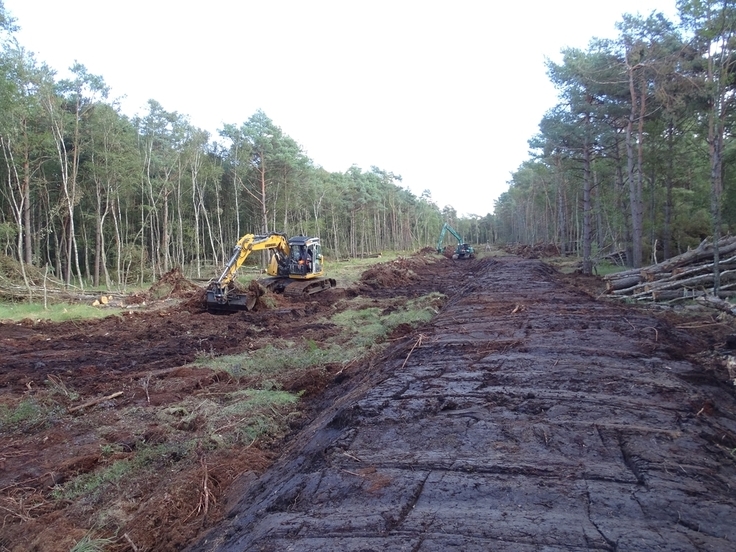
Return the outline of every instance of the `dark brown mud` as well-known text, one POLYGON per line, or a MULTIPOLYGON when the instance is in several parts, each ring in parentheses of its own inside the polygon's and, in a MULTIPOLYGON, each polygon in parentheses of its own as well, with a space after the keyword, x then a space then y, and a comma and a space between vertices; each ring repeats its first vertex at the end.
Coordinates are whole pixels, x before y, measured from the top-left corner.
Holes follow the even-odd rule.
POLYGON ((419 334, 408 335, 355 376, 296 439, 272 469, 237 486, 227 518, 188 550, 192 551, 434 551, 705 550, 728 551, 736 549, 736 459, 736 399, 713 349, 719 340, 633 308, 600 302, 572 286, 540 261, 503 256, 454 264, 452 295, 443 311, 419 334))
MULTIPOLYGON (((350 297, 382 310, 394 309, 404 298, 425 295, 453 281, 454 265, 421 254, 383 264, 355 286, 337 288, 296 300, 272 294, 252 311, 219 316, 203 311, 203 288, 186 280, 178 269, 167 273, 145 294, 115 298, 116 305, 128 305, 117 314, 100 320, 54 323, 38 320, 0 323, 0 552, 67 552, 84 539, 104 539, 108 552, 179 551, 222 518, 233 480, 253 478, 270 466, 292 434, 331 401, 324 398, 325 389, 340 388, 358 368, 334 363, 285 372, 269 384, 301 396, 298 407, 287 415, 266 406, 266 417, 273 415, 284 426, 242 443, 232 439, 223 447, 213 444, 205 413, 183 422, 178 416, 256 385, 253 377, 233 377, 200 361, 294 343, 308 345, 327 342, 341 332, 329 317, 355 304, 350 297), (130 467, 124 478, 105 479, 119 467, 130 467), (74 491, 85 482, 92 483, 80 492, 74 491), (385 290, 396 281, 404 287, 385 290)), ((412 332, 410 324, 400 324, 382 339, 394 341, 412 332)), ((239 423, 217 423, 220 429, 238 431, 239 423)))

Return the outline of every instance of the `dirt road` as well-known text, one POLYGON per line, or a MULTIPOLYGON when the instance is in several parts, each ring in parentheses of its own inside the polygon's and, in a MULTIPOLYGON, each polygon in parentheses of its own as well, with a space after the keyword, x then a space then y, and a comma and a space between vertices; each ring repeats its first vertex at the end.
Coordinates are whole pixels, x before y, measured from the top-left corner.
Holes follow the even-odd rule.
POLYGON ((701 550, 730 551, 736 549, 736 401, 722 363, 708 353, 718 342, 707 343, 707 334, 627 307, 599 302, 570 286, 540 261, 501 257, 471 262, 455 269, 453 279, 463 283, 429 327, 397 344, 342 390, 342 395, 302 432, 274 467, 257 479, 240 483, 228 518, 188 550, 195 551, 438 551, 701 550))

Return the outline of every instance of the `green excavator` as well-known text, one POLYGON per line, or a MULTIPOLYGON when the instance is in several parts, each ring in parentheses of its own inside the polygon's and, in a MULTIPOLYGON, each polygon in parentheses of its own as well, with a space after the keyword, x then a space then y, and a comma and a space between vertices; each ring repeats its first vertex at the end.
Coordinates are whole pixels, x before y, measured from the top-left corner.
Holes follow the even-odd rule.
POLYGON ((452 254, 452 259, 471 259, 475 257, 475 252, 473 247, 465 242, 458 232, 453 229, 449 224, 445 223, 442 228, 437 246, 437 252, 441 254, 445 254, 444 241, 446 233, 448 232, 458 240, 458 244, 455 250, 452 254))

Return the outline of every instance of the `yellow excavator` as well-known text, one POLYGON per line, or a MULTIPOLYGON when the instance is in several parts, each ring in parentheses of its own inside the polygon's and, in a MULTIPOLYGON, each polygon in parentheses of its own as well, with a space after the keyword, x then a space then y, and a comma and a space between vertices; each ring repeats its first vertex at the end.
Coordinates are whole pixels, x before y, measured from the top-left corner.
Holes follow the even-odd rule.
POLYGON ((336 286, 335 279, 324 277, 323 262, 320 239, 316 237, 296 236, 288 238, 283 233, 270 233, 261 235, 247 234, 239 239, 233 250, 233 254, 219 278, 211 280, 206 288, 205 307, 211 312, 232 312, 253 309, 257 300, 257 293, 239 291, 235 286, 235 278, 238 270, 253 251, 269 251, 270 257, 266 271, 268 277, 258 280, 259 285, 270 291, 296 297, 302 297, 323 291, 336 286))

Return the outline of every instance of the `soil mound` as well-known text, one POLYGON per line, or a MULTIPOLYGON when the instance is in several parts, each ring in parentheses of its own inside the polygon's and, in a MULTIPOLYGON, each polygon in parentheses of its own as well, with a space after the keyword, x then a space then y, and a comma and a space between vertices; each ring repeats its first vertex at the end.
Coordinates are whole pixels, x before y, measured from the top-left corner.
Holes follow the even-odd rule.
POLYGON ((423 257, 417 256, 413 256, 409 258, 400 257, 393 261, 378 264, 363 272, 360 279, 361 287, 364 286, 373 289, 404 286, 408 283, 417 281, 419 277, 417 273, 421 268, 426 266, 429 262, 423 257))
POLYGON ((189 298, 182 302, 181 307, 192 312, 206 311, 206 290, 203 288, 199 288, 197 292, 192 293, 189 298))
POLYGON ((451 246, 447 246, 443 249, 441 254, 445 257, 449 259, 451 259, 455 251, 455 248, 451 246))
POLYGON ((168 272, 162 275, 160 279, 153 284, 149 291, 150 298, 161 299, 171 298, 186 299, 191 297, 202 289, 184 277, 180 267, 175 267, 168 272))

